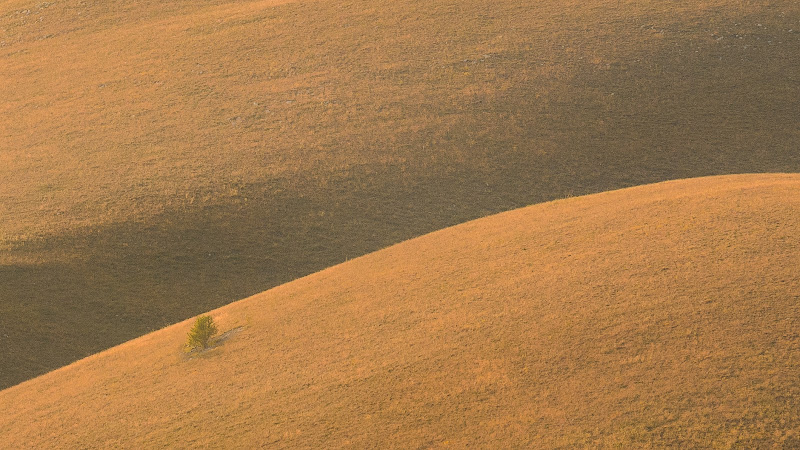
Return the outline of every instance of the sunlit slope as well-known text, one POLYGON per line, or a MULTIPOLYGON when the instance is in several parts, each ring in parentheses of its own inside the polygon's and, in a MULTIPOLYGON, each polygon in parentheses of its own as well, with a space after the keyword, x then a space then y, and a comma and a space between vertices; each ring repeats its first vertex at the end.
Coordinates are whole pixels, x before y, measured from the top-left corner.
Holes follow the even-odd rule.
POLYGON ((0 392, 0 433, 9 447, 155 446, 296 447, 423 447, 444 445, 485 447, 583 445, 656 446, 796 446, 800 444, 800 175, 745 175, 669 182, 542 204, 478 220, 418 238, 297 280, 211 312, 225 330, 243 327, 220 346, 189 360, 180 351, 190 322, 172 326, 0 392))
POLYGON ((435 0, 278 2, 268 1, 61 1, 0 0, 0 318, 0 386, 7 386, 192 315, 400 241, 473 218, 542 201, 674 178, 741 172, 800 172, 800 83, 800 5, 795 1, 691 1, 435 0))

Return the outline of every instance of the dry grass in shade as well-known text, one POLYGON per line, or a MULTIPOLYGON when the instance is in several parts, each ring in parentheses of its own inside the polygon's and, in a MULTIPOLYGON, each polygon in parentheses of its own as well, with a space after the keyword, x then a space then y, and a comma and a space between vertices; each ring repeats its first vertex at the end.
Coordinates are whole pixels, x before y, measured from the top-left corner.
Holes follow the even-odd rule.
POLYGON ((344 261, 447 226, 544 201, 673 179, 738 173, 800 172, 800 4, 795 0, 690 0, 321 0, 317 1, 143 0, 0 0, 0 388, 8 387, 114 345, 344 261))
POLYGON ((0 433, 7 448, 164 447, 250 448, 260 446, 302 448, 543 447, 797 447, 800 443, 800 175, 767 174, 712 177, 662 183, 549 202, 484 218, 420 237, 322 271, 210 312, 223 330, 235 330, 220 346, 188 358, 181 349, 192 321, 178 323, 0 392, 0 433))

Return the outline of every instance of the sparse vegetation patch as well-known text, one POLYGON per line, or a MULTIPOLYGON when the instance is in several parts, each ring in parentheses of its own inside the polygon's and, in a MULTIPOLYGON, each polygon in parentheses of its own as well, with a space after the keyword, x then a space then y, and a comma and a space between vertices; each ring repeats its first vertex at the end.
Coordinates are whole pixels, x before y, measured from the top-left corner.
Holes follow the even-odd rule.
POLYGON ((202 350, 206 349, 210 346, 212 337, 217 333, 218 329, 211 316, 205 315, 200 315, 196 320, 188 335, 187 344, 187 349, 191 351, 194 350, 202 350))

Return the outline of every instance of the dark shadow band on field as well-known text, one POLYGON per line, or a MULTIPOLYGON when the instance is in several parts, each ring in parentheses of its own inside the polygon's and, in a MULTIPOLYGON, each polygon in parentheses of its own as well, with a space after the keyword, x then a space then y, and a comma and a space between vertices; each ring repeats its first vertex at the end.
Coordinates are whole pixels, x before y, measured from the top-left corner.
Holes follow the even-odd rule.
MULTIPOLYGON (((9 386, 159 328, 409 238, 486 215, 543 201, 667 179, 651 169, 630 180, 634 167, 613 167, 598 160, 539 159, 538 167, 499 157, 493 162, 494 169, 479 171, 452 167, 428 178, 414 177, 389 169, 384 173, 352 171, 347 175, 319 186, 312 180, 301 181, 301 189, 290 191, 271 184, 244 186, 239 193, 245 202, 209 205, 195 210, 168 211, 143 223, 124 223, 25 243, 12 251, 12 256, 33 256, 55 250, 72 254, 65 262, 0 266, 0 316, 4 335, 0 341, 1 366, 0 387, 9 386), (571 166, 584 167, 593 163, 598 170, 577 172, 571 166)), ((800 170, 800 162, 788 157, 781 163, 772 162, 749 170, 778 171, 792 167, 800 170)), ((699 160, 694 169, 680 176, 699 176, 711 173, 699 160)), ((716 173, 733 173, 745 169, 737 164, 717 168, 716 173)))

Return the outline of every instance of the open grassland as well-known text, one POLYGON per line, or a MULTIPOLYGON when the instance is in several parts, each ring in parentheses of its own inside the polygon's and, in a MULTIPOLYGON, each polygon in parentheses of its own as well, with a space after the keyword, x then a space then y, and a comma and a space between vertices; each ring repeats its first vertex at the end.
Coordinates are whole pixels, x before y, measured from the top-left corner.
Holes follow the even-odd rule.
POLYGON ((658 1, 444 0, 321 0, 313 2, 247 1, 0 1, 0 387, 13 384, 144 333, 345 260, 448 225, 537 202, 668 179, 729 172, 800 172, 800 5, 794 0, 761 1, 703 0, 682 3, 658 1))
POLYGON ((299 448, 412 448, 445 446, 486 448, 582 446, 632 448, 645 447, 796 448, 800 440, 800 175, 745 175, 675 181, 541 204, 477 220, 412 240, 316 273, 211 312, 223 330, 242 328, 217 347, 191 358, 180 351, 191 322, 179 323, 0 392, 0 434, 9 448, 83 448, 88 446, 249 448, 259 445, 299 448))

